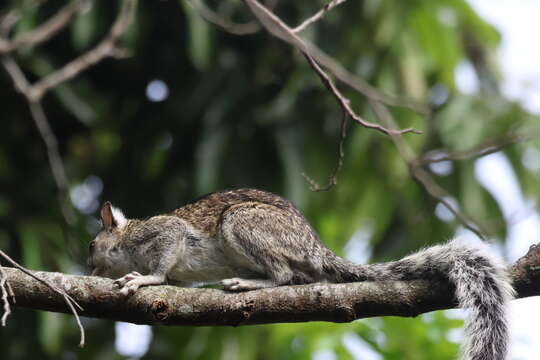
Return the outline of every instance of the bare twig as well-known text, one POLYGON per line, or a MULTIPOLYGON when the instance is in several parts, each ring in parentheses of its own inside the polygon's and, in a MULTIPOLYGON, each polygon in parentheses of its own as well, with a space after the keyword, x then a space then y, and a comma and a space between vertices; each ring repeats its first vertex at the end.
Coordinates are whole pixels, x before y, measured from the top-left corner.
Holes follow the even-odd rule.
POLYGON ((514 131, 500 138, 489 140, 470 149, 463 151, 435 150, 430 151, 418 160, 422 165, 445 161, 456 161, 476 158, 497 152, 508 146, 525 142, 538 138, 540 135, 540 131, 536 130, 531 130, 526 133, 523 131, 514 131))
POLYGON ((2 63, 4 67, 10 76, 14 83, 16 90, 26 97, 26 94, 30 85, 22 71, 13 58, 5 56, 6 57, 2 57, 2 63))
MULTIPOLYGON (((60 202, 63 214, 67 224, 71 225, 75 223, 75 215, 68 199, 68 181, 58 148, 58 143, 50 126, 40 101, 48 90, 72 78, 104 58, 110 56, 117 56, 121 53, 115 44, 125 32, 132 21, 137 0, 123 0, 118 15, 107 36, 95 47, 81 56, 70 62, 60 69, 48 75, 32 85, 28 81, 15 60, 8 56, 2 57, 2 63, 18 90, 27 98, 32 116, 42 138, 46 145, 49 164, 58 189, 60 202)), ((51 19, 40 27, 46 32, 46 36, 37 34, 34 31, 27 33, 26 37, 22 37, 20 44, 34 43, 44 40, 47 36, 51 36, 64 25, 86 0, 82 0, 70 4, 51 19)))
POLYGON ((45 94, 50 89, 76 76, 83 71, 99 62, 103 59, 107 57, 124 56, 124 52, 117 48, 116 43, 125 32, 129 26, 131 24, 136 6, 136 0, 123 0, 121 4, 121 8, 115 21, 106 37, 95 47, 89 51, 65 65, 58 70, 46 76, 30 87, 27 92, 27 97, 33 101, 39 101, 45 94))
POLYGON ((311 54, 310 47, 298 36, 279 18, 255 0, 244 0, 249 6, 252 11, 266 29, 275 36, 293 45, 303 53, 311 67, 314 69, 325 85, 332 93, 336 98, 338 102, 343 109, 350 117, 361 125, 365 127, 374 129, 386 134, 395 133, 406 133, 411 132, 418 133, 418 131, 413 129, 397 130, 387 129, 380 125, 367 122, 356 115, 350 106, 348 98, 346 100, 329 77, 318 64, 311 54))
POLYGON ((222 16, 204 4, 204 2, 200 0, 186 0, 187 3, 194 8, 199 15, 207 21, 216 25, 220 27, 224 30, 230 33, 237 35, 246 35, 255 33, 260 30, 259 24, 253 21, 245 23, 236 23, 222 16))
POLYGON ((11 310, 8 298, 8 296, 14 299, 13 291, 7 279, 7 275, 0 265, 0 290, 2 293, 2 299, 4 306, 4 312, 0 322, 1 326, 5 327, 7 318, 11 314, 11 310))
MULTIPOLYGON (((436 182, 431 175, 420 166, 419 162, 415 160, 416 156, 411 148, 405 142, 401 136, 394 134, 390 134, 391 138, 403 159, 406 163, 412 176, 423 186, 427 193, 445 206, 456 218, 464 227, 476 234, 479 238, 484 239, 486 234, 489 234, 489 231, 478 224, 467 216, 454 206, 450 200, 453 197, 436 182)), ((387 108, 381 103, 372 101, 371 104, 375 114, 379 121, 387 126, 395 126, 395 122, 387 108)))
MULTIPOLYGON (((73 314, 75 318, 80 331, 80 341, 79 346, 83 347, 85 343, 85 333, 75 306, 80 310, 83 311, 85 310, 69 295, 68 295, 64 289, 60 289, 50 281, 43 279, 39 277, 16 262, 4 252, 0 249, 0 256, 1 256, 19 270, 43 284, 62 296, 73 314)), ((1 270, 4 272, 4 269, 1 270)))
POLYGON ((79 12, 87 2, 87 0, 77 0, 72 2, 71 2, 62 8, 52 17, 41 25, 30 31, 21 34, 11 41, 4 39, 0 39, 0 54, 5 54, 13 51, 22 46, 34 46, 48 40, 69 23, 75 14, 79 12))
MULTIPOLYGON (((7 35, 12 28, 17 22, 20 17, 19 11, 15 9, 11 9, 5 14, 0 17, 0 32, 1 36, 7 36, 7 35)), ((2 45, 0 45, 1 49, 2 45)), ((4 41, 6 41, 5 38, 4 41)))
POLYGON ((304 173, 301 175, 309 182, 311 191, 326 191, 332 188, 337 182, 337 175, 341 169, 343 162, 344 153, 343 148, 344 141, 346 137, 346 131, 347 119, 350 118, 357 122, 362 126, 374 129, 386 134, 394 134, 399 135, 410 132, 417 133, 421 133, 420 131, 410 128, 399 130, 389 129, 377 124, 371 123, 366 121, 356 114, 351 108, 349 99, 345 98, 337 88, 331 79, 310 55, 303 53, 311 67, 313 68, 320 78, 323 83, 332 93, 341 107, 343 112, 343 119, 341 125, 341 135, 338 147, 338 159, 336 167, 329 179, 327 185, 321 186, 314 181, 311 177, 304 173))
POLYGON ((76 221, 73 209, 70 205, 69 198, 69 186, 65 170, 58 148, 58 142, 50 126, 44 111, 40 102, 32 100, 28 95, 30 86, 24 74, 16 62, 9 56, 2 57, 2 64, 14 82, 16 89, 27 98, 32 117, 46 146, 49 165, 58 190, 59 201, 65 221, 69 225, 73 225, 76 221))
MULTIPOLYGON (((366 121, 356 114, 352 108, 349 99, 345 98, 325 71, 319 66, 318 62, 322 62, 329 70, 341 80, 370 99, 396 105, 396 101, 383 94, 347 71, 337 62, 313 45, 300 38, 296 33, 323 16, 325 12, 338 5, 344 1, 332 1, 318 14, 295 30, 290 29, 282 20, 255 0, 244 0, 257 19, 258 19, 268 32, 300 50, 326 87, 334 96, 342 109, 344 116, 349 117, 364 127, 373 129, 388 135, 399 135, 407 133, 421 133, 420 131, 410 128, 399 130, 390 129, 384 126, 366 121)), ((330 177, 327 186, 321 187, 312 179, 304 173, 302 174, 310 184, 311 191, 321 191, 330 189, 337 181, 337 173, 341 170, 343 158, 344 124, 342 124, 342 138, 340 139, 338 161, 335 171, 330 177)))
POLYGON ((403 97, 394 96, 386 94, 370 84, 360 77, 346 69, 342 64, 327 54, 314 44, 309 44, 312 57, 332 74, 341 82, 365 96, 370 100, 377 101, 390 106, 407 108, 422 115, 429 115, 430 111, 431 111, 428 105, 403 97))
POLYGON ((326 14, 328 12, 335 7, 347 1, 348 0, 332 0, 328 3, 324 6, 324 7, 311 17, 307 19, 298 26, 291 30, 295 33, 298 33, 304 30, 310 25, 315 22, 323 18, 326 14))
POLYGON ((321 187, 315 180, 310 177, 305 173, 302 173, 302 175, 310 185, 310 190, 316 192, 327 191, 337 184, 337 176, 341 169, 343 165, 344 153, 344 144, 347 134, 347 129, 348 121, 349 117, 347 113, 343 112, 341 124, 340 139, 338 145, 338 157, 336 166, 333 172, 330 176, 328 180, 327 184, 321 187))
POLYGON ((58 142, 50 126, 42 106, 40 102, 30 102, 29 105, 33 120, 37 127, 41 137, 45 143, 47 151, 48 160, 56 183, 59 190, 58 197, 64 217, 69 225, 74 225, 76 221, 75 215, 70 204, 69 195, 69 185, 64 166, 58 148, 58 142))
POLYGON ((323 66, 342 82, 359 92, 371 100, 379 101, 388 105, 405 107, 417 112, 424 114, 429 112, 428 107, 409 100, 387 95, 383 93, 360 78, 346 70, 342 65, 313 44, 301 38, 278 17, 273 13, 255 0, 244 0, 254 15, 268 32, 274 36, 292 45, 303 53, 310 55, 316 61, 323 66))
POLYGON ((352 119, 364 127, 373 129, 387 135, 393 134, 395 135, 399 135, 407 133, 412 133, 421 134, 421 131, 411 128, 407 128, 402 130, 398 130, 387 128, 379 124, 374 124, 363 119, 354 112, 350 105, 350 101, 342 95, 330 78, 310 55, 306 53, 303 53, 311 67, 313 68, 323 83, 333 94, 344 112, 352 119))

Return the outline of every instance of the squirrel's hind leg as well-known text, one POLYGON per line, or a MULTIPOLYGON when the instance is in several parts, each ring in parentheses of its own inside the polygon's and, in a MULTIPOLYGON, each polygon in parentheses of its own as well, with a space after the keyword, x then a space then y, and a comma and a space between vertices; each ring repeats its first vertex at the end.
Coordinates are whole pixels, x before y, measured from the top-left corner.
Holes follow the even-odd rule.
MULTIPOLYGON (((295 247, 302 247, 301 241, 295 241, 299 234, 295 233, 294 222, 289 214, 285 214, 274 206, 263 204, 244 203, 233 206, 223 214, 221 225, 221 236, 225 253, 229 258, 234 259, 235 266, 251 272, 251 276, 236 275, 237 277, 224 279, 221 283, 226 290, 234 290, 238 291, 249 290, 292 284, 301 271, 290 267, 292 263, 301 263, 303 258, 301 253, 299 259, 295 258, 301 251, 295 247)), ((297 229, 296 232, 303 231, 297 229)))
POLYGON ((220 282, 224 289, 230 291, 246 291, 259 289, 273 287, 278 286, 273 280, 255 279, 229 278, 231 279, 225 279, 220 282))

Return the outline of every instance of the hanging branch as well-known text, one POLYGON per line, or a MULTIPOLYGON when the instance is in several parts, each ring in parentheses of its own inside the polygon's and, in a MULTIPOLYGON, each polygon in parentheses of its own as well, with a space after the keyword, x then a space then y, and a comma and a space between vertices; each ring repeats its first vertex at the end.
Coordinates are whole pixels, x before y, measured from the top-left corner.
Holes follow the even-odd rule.
MULTIPOLYGON (((80 318, 75 307, 82 311, 84 310, 77 301, 74 300, 72 296, 68 295, 65 290, 60 289, 47 279, 36 275, 19 264, 9 257, 7 254, 0 250, 0 256, 2 257, 10 263, 16 268, 38 282, 45 285, 48 289, 54 293, 61 295, 70 312, 74 315, 77 325, 80 331, 80 339, 79 346, 84 348, 85 340, 85 334, 84 329, 81 323, 80 318)), ((11 313, 8 299, 8 295, 13 299, 13 303, 17 304, 15 300, 15 293, 8 280, 7 273, 12 269, 6 268, 2 268, 0 265, 0 291, 2 291, 2 299, 4 303, 4 313, 2 317, 2 326, 5 326, 6 320, 9 314, 11 313)))

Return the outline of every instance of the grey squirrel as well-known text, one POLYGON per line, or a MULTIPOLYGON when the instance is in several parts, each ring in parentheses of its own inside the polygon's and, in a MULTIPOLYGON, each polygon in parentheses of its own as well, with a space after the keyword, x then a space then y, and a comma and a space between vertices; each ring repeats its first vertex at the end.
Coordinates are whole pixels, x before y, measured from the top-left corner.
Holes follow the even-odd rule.
POLYGON ((470 310, 465 333, 466 342, 462 347, 462 358, 468 360, 502 360, 506 358, 509 337, 505 306, 512 297, 513 291, 503 263, 484 248, 467 245, 458 239, 428 248, 397 261, 365 265, 356 264, 339 257, 324 245, 303 215, 288 200, 268 192, 251 189, 239 189, 209 194, 166 214, 151 217, 144 220, 126 219, 121 211, 106 202, 100 211, 103 228, 89 246, 89 264, 93 275, 117 278, 115 282, 123 294, 133 293, 141 286, 170 283, 182 286, 189 286, 195 283, 219 283, 228 291, 244 291, 284 285, 303 284, 325 281, 333 283, 391 280, 409 280, 436 276, 445 281, 450 281, 455 287, 455 294, 460 306, 470 310))

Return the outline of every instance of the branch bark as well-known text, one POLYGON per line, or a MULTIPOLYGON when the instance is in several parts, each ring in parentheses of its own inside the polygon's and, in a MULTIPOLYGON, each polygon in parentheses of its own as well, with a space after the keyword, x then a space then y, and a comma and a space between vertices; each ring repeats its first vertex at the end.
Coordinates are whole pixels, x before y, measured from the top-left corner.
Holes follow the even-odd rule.
MULTIPOLYGON (((91 317, 154 325, 237 325, 314 321, 347 322, 362 318, 378 316, 397 316, 412 317, 429 311, 453 308, 456 304, 451 285, 432 279, 409 281, 367 282, 339 284, 313 284, 297 286, 286 286, 241 293, 230 293, 215 289, 182 288, 173 286, 154 286, 141 288, 132 296, 126 297, 113 287, 113 281, 105 278, 46 272, 33 272, 37 276, 51 282, 71 296, 85 309, 79 315, 91 317)), ((3 268, 16 298, 11 306, 66 313, 71 313, 62 296, 41 283, 14 268, 3 268)), ((540 245, 533 245, 527 254, 509 269, 518 298, 540 295, 540 245)))

